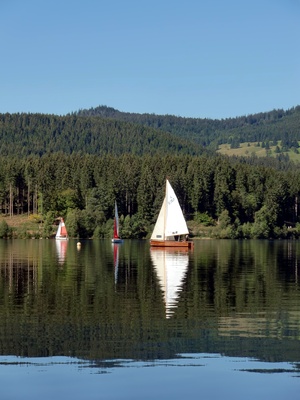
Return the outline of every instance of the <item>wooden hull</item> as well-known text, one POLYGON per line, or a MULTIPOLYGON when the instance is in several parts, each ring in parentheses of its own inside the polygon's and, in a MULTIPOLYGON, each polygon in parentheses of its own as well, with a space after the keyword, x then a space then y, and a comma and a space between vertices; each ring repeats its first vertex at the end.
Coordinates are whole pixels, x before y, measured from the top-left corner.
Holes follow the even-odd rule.
POLYGON ((191 249, 194 245, 192 241, 180 241, 170 240, 164 241, 154 240, 150 240, 150 246, 157 247, 179 248, 191 249))

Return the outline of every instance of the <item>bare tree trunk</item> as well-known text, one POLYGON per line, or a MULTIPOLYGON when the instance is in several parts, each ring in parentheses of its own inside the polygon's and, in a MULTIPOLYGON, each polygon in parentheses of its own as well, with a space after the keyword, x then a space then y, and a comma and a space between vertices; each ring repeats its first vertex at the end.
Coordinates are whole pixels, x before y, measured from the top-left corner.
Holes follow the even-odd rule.
POLYGON ((28 218, 30 214, 30 180, 28 183, 28 192, 27 196, 28 208, 28 218))
POLYGON ((38 199, 37 184, 35 187, 35 214, 38 214, 38 199))
POLYGON ((13 195, 12 186, 10 183, 10 197, 9 212, 11 218, 13 215, 13 195))

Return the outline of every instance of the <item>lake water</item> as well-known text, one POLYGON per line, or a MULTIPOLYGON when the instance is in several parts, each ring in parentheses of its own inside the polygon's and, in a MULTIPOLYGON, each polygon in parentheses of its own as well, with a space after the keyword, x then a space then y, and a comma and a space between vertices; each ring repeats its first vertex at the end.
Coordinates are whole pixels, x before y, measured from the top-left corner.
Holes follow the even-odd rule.
POLYGON ((300 386, 300 241, 257 241, 197 240, 192 252, 151 250, 147 241, 126 241, 122 244, 112 245, 109 240, 82 241, 80 249, 73 240, 58 243, 54 240, 0 240, 0 370, 1 400, 36 399, 111 399, 267 399, 299 399, 300 386))

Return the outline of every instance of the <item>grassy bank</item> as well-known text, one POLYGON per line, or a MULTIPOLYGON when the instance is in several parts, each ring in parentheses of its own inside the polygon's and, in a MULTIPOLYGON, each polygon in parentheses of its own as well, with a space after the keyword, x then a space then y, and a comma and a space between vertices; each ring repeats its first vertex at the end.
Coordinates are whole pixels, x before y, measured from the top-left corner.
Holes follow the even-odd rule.
MULTIPOLYGON (((43 223, 38 215, 30 215, 25 214, 21 215, 8 216, 2 215, 0 218, 0 236, 3 236, 2 232, 6 230, 7 234, 6 237, 19 238, 38 238, 43 237, 43 223)), ((54 237, 56 227, 53 224, 53 235, 54 237)))

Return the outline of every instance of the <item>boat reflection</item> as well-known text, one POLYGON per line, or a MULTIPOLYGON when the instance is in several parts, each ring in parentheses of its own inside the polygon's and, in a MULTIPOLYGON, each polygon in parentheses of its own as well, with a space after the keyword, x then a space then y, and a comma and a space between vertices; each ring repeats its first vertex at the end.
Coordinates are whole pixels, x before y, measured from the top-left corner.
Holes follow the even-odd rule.
POLYGON ((150 253, 153 264, 158 277, 159 282, 163 291, 166 310, 166 318, 170 318, 173 314, 177 305, 187 271, 189 262, 189 254, 187 249, 169 249, 151 248, 150 253))
POLYGON ((59 264, 63 264, 65 262, 66 254, 68 243, 68 241, 66 240, 55 240, 56 246, 56 250, 59 264))
POLYGON ((117 283, 118 277, 119 259, 119 248, 121 244, 121 242, 114 242, 116 243, 112 243, 113 252, 114 260, 114 268, 115 284, 117 283))

